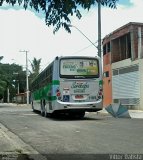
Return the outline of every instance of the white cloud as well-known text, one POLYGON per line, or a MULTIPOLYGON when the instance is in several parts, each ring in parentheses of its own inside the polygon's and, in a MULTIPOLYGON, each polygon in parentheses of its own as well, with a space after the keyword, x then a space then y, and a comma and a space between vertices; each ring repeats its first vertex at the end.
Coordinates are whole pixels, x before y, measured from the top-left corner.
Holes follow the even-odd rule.
MULTIPOLYGON (((21 10, 17 10, 19 11, 11 9, 7 10, 0 10, 0 20, 1 24, 0 31, 0 56, 3 55, 4 57, 4 62, 10 63, 15 62, 25 66, 25 57, 24 53, 20 53, 19 50, 28 50, 28 56, 31 61, 34 57, 38 58, 42 58, 42 65, 46 64, 52 61, 56 56, 67 55, 82 55, 93 56, 97 55, 97 49, 93 46, 91 44, 77 29, 71 27, 72 33, 68 35, 68 33, 62 29, 54 35, 52 28, 48 28, 45 24, 44 20, 41 19, 35 16, 35 14, 29 11, 21 10), (88 47, 86 46, 90 46, 87 49, 82 49, 88 47), (15 58, 15 61, 10 60, 15 58)), ((143 15, 143 9, 142 11, 143 1, 141 0, 129 0, 133 5, 129 7, 119 5, 117 9, 111 9, 102 7, 101 11, 102 17, 102 38, 114 30, 123 25, 130 22, 143 22, 143 19, 141 15, 143 15)), ((78 28, 93 42, 97 41, 98 37, 98 25, 97 12, 97 8, 92 8, 89 13, 88 11, 85 15, 80 21, 76 19, 72 18, 73 19, 72 24, 78 28)))
POLYGON ((115 10, 104 8, 102 12, 103 17, 102 18, 102 30, 103 35, 107 34, 111 32, 125 24, 131 22, 139 22, 143 23, 143 19, 141 15, 143 14, 142 5, 143 7, 143 1, 141 0, 130 0, 130 1, 132 4, 133 5, 129 7, 125 6, 120 6, 116 9, 115 10))

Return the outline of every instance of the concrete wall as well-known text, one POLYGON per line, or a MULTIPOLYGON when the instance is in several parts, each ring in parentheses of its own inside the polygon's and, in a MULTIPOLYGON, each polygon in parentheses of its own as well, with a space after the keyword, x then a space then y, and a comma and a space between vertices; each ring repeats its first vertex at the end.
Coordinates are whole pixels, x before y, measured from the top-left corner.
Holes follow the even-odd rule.
POLYGON ((112 78, 111 65, 109 64, 105 66, 104 67, 104 73, 107 72, 109 72, 109 77, 104 77, 103 80, 103 106, 105 107, 111 104, 112 102, 112 78))

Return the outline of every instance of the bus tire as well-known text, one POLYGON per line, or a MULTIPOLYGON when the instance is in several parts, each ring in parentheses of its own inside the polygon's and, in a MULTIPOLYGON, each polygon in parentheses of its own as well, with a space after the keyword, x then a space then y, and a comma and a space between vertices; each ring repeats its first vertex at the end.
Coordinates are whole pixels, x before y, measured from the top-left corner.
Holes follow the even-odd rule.
POLYGON ((58 114, 59 113, 54 112, 52 113, 51 114, 51 118, 57 118, 58 114))
POLYGON ((82 112, 73 112, 69 113, 69 115, 71 118, 75 118, 82 119, 84 117, 85 113, 85 111, 80 111, 82 112))
POLYGON ((34 109, 33 100, 32 103, 31 102, 33 112, 37 111, 34 109))
POLYGON ((45 107, 45 113, 44 115, 47 119, 48 115, 48 114, 46 109, 45 107))
POLYGON ((77 115, 78 118, 82 119, 85 115, 85 111, 81 112, 80 111, 77 115))
POLYGON ((41 116, 44 117, 44 113, 45 112, 41 111, 41 116))
POLYGON ((44 108, 45 107, 41 106, 41 116, 43 116, 44 118, 45 113, 44 108))
POLYGON ((52 116, 52 114, 51 113, 47 113, 47 117, 51 118, 52 116))

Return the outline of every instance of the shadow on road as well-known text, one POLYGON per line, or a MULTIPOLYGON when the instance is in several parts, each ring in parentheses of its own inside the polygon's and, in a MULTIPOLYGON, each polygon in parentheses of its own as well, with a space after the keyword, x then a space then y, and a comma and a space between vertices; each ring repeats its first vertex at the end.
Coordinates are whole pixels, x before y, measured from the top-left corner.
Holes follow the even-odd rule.
MULTIPOLYGON (((48 118, 54 121, 78 121, 76 120, 80 121, 84 121, 87 120, 85 121, 90 120, 88 121, 93 120, 91 121, 95 120, 97 121, 104 120, 107 118, 105 116, 101 116, 96 114, 91 115, 93 116, 90 115, 90 116, 87 114, 85 114, 85 116, 81 118, 79 117, 69 116, 71 115, 65 114, 58 114, 54 115, 49 115, 46 117, 43 118, 48 118)), ((35 113, 41 116, 41 113, 38 111, 34 111, 35 113)))

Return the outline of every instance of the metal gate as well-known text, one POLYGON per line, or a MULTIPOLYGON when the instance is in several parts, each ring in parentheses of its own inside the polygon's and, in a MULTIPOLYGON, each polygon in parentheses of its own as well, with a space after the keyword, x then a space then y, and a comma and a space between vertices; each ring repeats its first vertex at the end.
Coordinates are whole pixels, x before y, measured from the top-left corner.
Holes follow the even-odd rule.
POLYGON ((120 102, 121 104, 128 105, 138 105, 140 100, 140 95, 139 78, 139 65, 133 65, 128 67, 115 69, 113 70, 112 85, 112 97, 114 102, 120 102))

